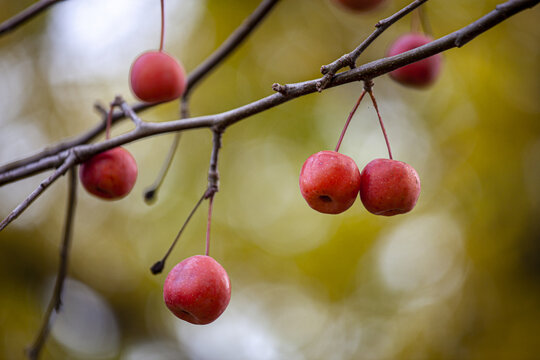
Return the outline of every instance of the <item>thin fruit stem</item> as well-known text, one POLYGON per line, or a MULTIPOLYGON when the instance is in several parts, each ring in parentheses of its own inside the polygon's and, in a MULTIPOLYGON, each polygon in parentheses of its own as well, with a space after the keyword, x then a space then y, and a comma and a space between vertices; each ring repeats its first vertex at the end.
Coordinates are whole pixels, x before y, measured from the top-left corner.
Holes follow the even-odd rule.
POLYGON ((160 45, 159 50, 160 52, 163 51, 164 37, 164 31, 165 25, 164 27, 165 19, 164 4, 164 0, 161 0, 161 26, 160 45))
POLYGON ((420 33, 421 21, 421 12, 420 8, 417 8, 416 10, 412 12, 411 20, 411 24, 410 28, 412 33, 420 33))
POLYGON ((427 12, 427 8, 425 7, 421 7, 419 8, 418 9, 418 15, 423 31, 423 33, 429 36, 432 36, 432 30, 431 25, 428 18, 427 12))
POLYGON ((154 183, 147 188, 144 193, 144 198, 146 203, 149 204, 153 203, 156 199, 157 194, 169 170, 176 151, 181 137, 181 133, 179 132, 175 134, 172 144, 169 149, 167 156, 162 165, 162 167, 154 183))
POLYGON ((162 259, 158 261, 151 267, 151 271, 153 274, 157 274, 161 273, 164 267, 166 259, 167 259, 180 237, 187 225, 198 208, 204 199, 206 195, 206 190, 191 211, 178 233, 168 250, 162 259))
POLYGON ((391 150, 390 145, 386 131, 379 111, 377 103, 373 94, 373 92, 371 89, 367 90, 370 96, 375 109, 378 117, 381 128, 382 131, 384 136, 388 151, 390 160, 391 159, 393 159, 391 150))
POLYGON ((358 107, 366 92, 364 89, 361 94, 353 108, 348 117, 345 124, 335 149, 335 152, 338 152, 345 134, 352 118, 356 111, 358 107))
POLYGON ((210 241, 210 233, 211 225, 212 211, 214 195, 211 195, 209 199, 208 222, 207 220, 207 224, 206 241, 206 248, 205 255, 209 257, 210 241))
MULTIPOLYGON (((170 146, 167 156, 164 161, 162 165, 161 169, 154 182, 145 190, 144 195, 145 203, 150 204, 156 200, 157 194, 162 185, 165 178, 171 166, 179 144, 181 136, 181 132, 177 132, 174 137, 173 141, 170 146)), ((181 109, 180 111, 182 119, 189 117, 189 106, 187 97, 183 96, 181 99, 181 109)))
POLYGON ((106 131, 106 136, 105 134, 106 140, 109 140, 110 138, 110 130, 112 122, 112 116, 114 108, 114 107, 115 106, 111 105, 107 116, 106 131))

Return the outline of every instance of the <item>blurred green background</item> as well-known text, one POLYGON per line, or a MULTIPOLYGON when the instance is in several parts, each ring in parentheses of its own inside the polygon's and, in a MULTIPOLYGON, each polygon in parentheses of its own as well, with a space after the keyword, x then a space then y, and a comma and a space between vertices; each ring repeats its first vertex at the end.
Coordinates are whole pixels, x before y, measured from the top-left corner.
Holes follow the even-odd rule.
MULTIPOLYGON (((167 270, 186 257, 204 252, 207 203, 195 216, 160 276, 152 276, 148 269, 163 254, 205 187, 212 135, 207 129, 186 132, 156 204, 145 205, 141 193, 155 178, 173 135, 150 138, 126 145, 138 161, 140 175, 133 193, 119 202, 103 202, 80 190, 64 305, 42 355, 42 359, 496 359, 534 359, 540 351, 540 32, 538 7, 511 18, 460 49, 444 52, 444 68, 438 83, 426 90, 406 89, 385 76, 375 79, 375 91, 396 159, 411 163, 419 172, 423 188, 417 207, 409 214, 386 218, 370 215, 359 201, 343 215, 322 215, 308 208, 298 190, 298 175, 303 161, 312 153, 334 147, 345 120, 362 88, 359 82, 300 98, 238 123, 225 132, 220 162, 221 188, 215 199, 211 254, 227 269, 234 290, 227 312, 210 326, 195 326, 176 319, 163 305, 161 289, 167 270)), ((88 130, 101 120, 91 107, 96 100, 107 103, 118 93, 133 101, 127 81, 130 64, 139 53, 159 46, 159 1, 64 1, 22 28, 0 38, 0 163, 6 163, 88 130)), ((395 0, 369 14, 351 14, 327 0, 283 0, 247 42, 194 90, 190 107, 193 116, 223 112, 269 95, 274 82, 291 83, 320 77, 319 68, 355 48, 373 29, 373 24, 409 3, 395 0)), ((61 179, 0 235, 0 359, 20 359, 37 332, 56 274, 66 199, 66 179, 61 179)), ((217 47, 260 2, 256 1, 168 1, 165 47, 191 71, 217 47)), ((364 99, 340 148, 362 167, 373 159, 387 155, 373 107, 364 99)), ((435 38, 448 34, 492 10, 499 1, 432 0, 426 5, 435 38)), ((47 174, 0 187, 0 216, 5 217, 47 174)), ((383 34, 357 61, 363 63, 383 57, 391 41, 411 28, 410 15, 383 34)), ((143 120, 160 122, 179 118, 177 102, 142 113, 143 120)), ((32 1, 0 1, 1 20, 7 19, 32 1)), ((127 120, 113 129, 113 136, 131 129, 127 120)))

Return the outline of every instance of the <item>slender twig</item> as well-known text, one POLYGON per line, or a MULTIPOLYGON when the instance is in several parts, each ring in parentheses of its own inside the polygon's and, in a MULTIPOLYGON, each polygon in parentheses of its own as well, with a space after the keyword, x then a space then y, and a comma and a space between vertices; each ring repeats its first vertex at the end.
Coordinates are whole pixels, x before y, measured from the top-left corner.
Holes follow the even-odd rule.
MULTIPOLYGON (((153 183, 144 190, 144 199, 147 204, 152 204, 156 199, 160 188, 170 168, 180 142, 181 136, 181 132, 176 132, 166 157, 156 178, 153 183)), ((181 119, 189 118, 189 103, 188 98, 182 96, 181 101, 180 109, 181 119)))
POLYGON ((222 137, 223 131, 214 128, 213 133, 213 144, 209 168, 208 175, 208 182, 207 189, 190 214, 183 225, 163 259, 155 263, 151 268, 152 274, 157 274, 161 272, 164 266, 166 258, 167 258, 175 245, 184 229, 196 210, 204 199, 209 199, 209 204, 206 239, 206 249, 205 254, 209 256, 210 240, 210 228, 212 213, 213 199, 215 194, 219 189, 219 182, 218 161, 219 151, 222 145, 222 137))
POLYGON ((171 245, 162 259, 156 262, 151 268, 152 274, 157 274, 161 273, 165 265, 166 261, 187 225, 204 199, 206 195, 206 189, 205 191, 196 204, 190 213, 177 234, 171 245))
POLYGON ((141 118, 137 116, 137 115, 131 106, 124 100, 122 96, 117 95, 114 100, 110 105, 110 109, 107 115, 107 123, 105 133, 105 139, 110 139, 110 128, 111 128, 113 112, 115 107, 120 107, 122 111, 124 116, 132 120, 136 127, 144 126, 144 123, 141 118))
POLYGON ((207 188, 188 216, 173 242, 162 259, 154 264, 151 268, 151 272, 154 274, 158 274, 162 272, 167 258, 170 254, 190 220, 204 199, 210 199, 209 206, 209 218, 207 228, 206 253, 208 256, 209 246, 209 228, 210 224, 212 203, 214 194, 219 190, 219 174, 217 169, 219 149, 221 148, 222 131, 215 129, 213 131, 213 145, 209 169, 208 176, 208 184, 207 188))
MULTIPOLYGON (((89 131, 71 140, 60 142, 28 157, 11 162, 0 167, 0 174, 2 174, 39 162, 43 159, 53 157, 67 150, 76 146, 89 143, 105 131, 107 122, 107 111, 100 104, 95 104, 94 107, 103 116, 103 121, 98 125, 89 131)), ((136 114, 158 104, 139 103, 132 106, 131 107, 136 114)), ((126 117, 123 112, 117 112, 112 115, 112 124, 126 117)), ((4 184, 2 181, 0 185, 4 184)))
POLYGON ((183 119, 189 118, 190 116, 189 99, 186 97, 182 97, 180 103, 180 117, 183 119))
POLYGON ((356 111, 366 92, 367 91, 363 90, 356 103, 353 107, 353 108, 349 114, 345 124, 343 128, 335 148, 335 152, 338 152, 343 139, 351 120, 354 115, 356 111))
MULTIPOLYGON (((317 83, 322 79, 316 79, 299 83, 286 85, 286 94, 276 93, 248 104, 220 114, 183 119, 159 123, 145 123, 144 129, 136 129, 109 140, 94 144, 86 145, 77 145, 70 149, 78 151, 77 163, 83 162, 86 158, 114 147, 128 143, 149 136, 200 128, 215 128, 224 129, 246 118, 291 100, 317 91, 317 83)), ((463 46, 474 38, 512 16, 524 10, 535 6, 540 0, 511 0, 498 6, 492 11, 467 26, 425 45, 397 55, 373 61, 350 70, 336 74, 328 87, 334 87, 353 82, 376 78, 393 70, 450 49, 463 46)), ((27 165, 0 173, 0 185, 15 181, 61 165, 67 156, 66 150, 57 154, 41 158, 27 165)))
POLYGON ((74 165, 76 161, 76 157, 72 150, 69 156, 65 159, 63 163, 59 168, 54 171, 54 173, 40 183, 38 187, 20 204, 0 223, 0 231, 4 229, 7 225, 17 218, 20 214, 30 206, 34 200, 35 200, 53 183, 61 176, 65 174, 69 168, 70 168, 74 165))
POLYGON ((349 53, 344 55, 330 64, 321 67, 321 72, 324 76, 317 85, 318 90, 321 91, 327 87, 332 78, 337 72, 344 67, 348 66, 354 69, 356 60, 367 47, 380 35, 393 24, 424 3, 429 0, 416 0, 389 17, 379 21, 375 26, 376 28, 356 49, 349 53))
POLYGON ((42 348, 49 334, 54 320, 52 316, 59 313, 62 303, 62 295, 64 284, 68 269, 68 256, 71 244, 74 214, 75 212, 77 197, 77 176, 76 165, 69 170, 67 209, 62 242, 60 250, 59 262, 59 266, 53 293, 46 311, 44 315, 41 327, 36 338, 27 351, 27 355, 29 359, 37 359, 42 348))
POLYGON ((0 35, 4 34, 15 29, 26 22, 35 17, 48 8, 63 0, 40 0, 9 19, 4 21, 0 25, 0 35))
POLYGON ((215 128, 213 130, 213 144, 208 175, 208 183, 207 188, 188 216, 168 250, 162 259, 156 262, 151 268, 151 272, 154 274, 158 274, 162 272, 166 260, 174 248, 185 228, 203 200, 210 199, 209 204, 209 210, 207 227, 206 248, 206 256, 209 252, 209 240, 210 242, 209 227, 210 227, 213 198, 219 187, 218 159, 219 151, 221 147, 221 143, 223 131, 215 128))
MULTIPOLYGON (((26 158, 11 162, 0 167, 0 186, 12 182, 11 178, 22 178, 34 175, 48 169, 59 166, 59 163, 63 162, 67 156, 68 150, 90 142, 106 130, 108 121, 108 111, 104 109, 102 105, 96 104, 93 106, 99 111, 103 118, 100 124, 86 133, 73 139, 50 146, 39 152, 26 158), (18 177, 23 173, 22 177, 18 177)), ((123 118, 130 117, 137 125, 144 122, 135 114, 147 109, 151 106, 147 104, 138 104, 131 106, 127 105, 123 112, 112 113, 111 124, 123 118)))
POLYGON ((156 178, 154 182, 144 190, 144 199, 147 204, 151 204, 157 199, 157 195, 160 188, 166 176, 171 165, 179 143, 181 136, 182 132, 178 132, 174 134, 174 138, 169 149, 168 153, 156 178))
POLYGON ((136 113, 132 107, 120 96, 116 96, 115 101, 116 105, 121 107, 122 111, 123 111, 124 115, 132 120, 136 127, 140 127, 144 126, 144 123, 140 117, 138 117, 136 113))
POLYGON ((213 201, 215 193, 219 191, 219 177, 218 164, 219 152, 222 146, 222 139, 223 131, 217 128, 214 128, 213 135, 213 144, 209 168, 208 177, 208 187, 206 193, 204 197, 209 199, 209 205, 207 225, 206 242, 206 251, 205 253, 208 257, 210 246, 210 232, 212 213, 213 201))
MULTIPOLYGON (((108 121, 108 117, 109 111, 98 101, 97 100, 94 104, 94 109, 101 114, 103 118, 107 117, 106 120, 107 121, 108 121)), ((112 123, 112 119, 111 117, 111 121, 112 123)))

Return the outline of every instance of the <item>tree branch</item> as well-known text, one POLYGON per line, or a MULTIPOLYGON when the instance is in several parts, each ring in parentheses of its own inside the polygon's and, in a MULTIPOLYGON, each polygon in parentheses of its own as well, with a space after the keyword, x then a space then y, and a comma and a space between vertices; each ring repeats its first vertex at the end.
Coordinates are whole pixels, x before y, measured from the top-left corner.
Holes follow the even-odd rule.
POLYGON ((193 208, 177 234, 171 245, 165 254, 162 259, 153 264, 150 269, 152 274, 156 275, 161 273, 165 265, 166 260, 174 248, 184 230, 187 226, 189 222, 205 198, 207 191, 205 191, 193 208))
POLYGON ((7 33, 15 29, 26 22, 35 17, 48 8, 53 5, 64 0, 40 0, 19 13, 11 18, 5 21, 0 24, 0 35, 7 33))
POLYGON ((59 267, 54 289, 39 332, 34 342, 27 350, 27 356, 31 359, 37 359, 42 348, 47 338, 53 323, 52 314, 56 314, 60 311, 62 303, 62 296, 65 279, 67 277, 68 261, 73 229, 73 220, 76 206, 77 194, 77 167, 73 166, 69 171, 68 194, 66 217, 64 228, 63 238, 60 251, 60 258, 59 267))
MULTIPOLYGON (((45 158, 55 156, 64 151, 79 145, 89 143, 105 131, 107 120, 107 111, 99 104, 95 104, 94 107, 102 116, 102 122, 91 130, 73 139, 61 142, 47 148, 35 154, 25 158, 11 162, 0 167, 0 174, 6 173, 18 168, 20 168, 39 161, 45 158)), ((141 112, 157 104, 150 104, 138 103, 131 107, 135 113, 141 112)), ((112 117, 112 124, 126 117, 123 112, 115 112, 112 117)))
POLYGON ((213 144, 210 162, 208 174, 208 185, 206 193, 204 198, 211 198, 219 189, 219 181, 218 162, 219 152, 222 146, 222 139, 223 131, 216 126, 213 130, 213 144))
POLYGON ((349 53, 344 55, 330 64, 321 67, 321 72, 324 76, 317 84, 317 88, 320 93, 328 84, 336 73, 338 71, 344 67, 349 66, 351 69, 355 67, 355 63, 357 59, 366 48, 380 35, 393 24, 428 0, 417 0, 410 3, 410 4, 388 18, 381 20, 375 25, 376 30, 363 41, 356 49, 349 53))
POLYGON ((116 96, 115 100, 114 102, 118 105, 116 106, 120 106, 123 112, 124 116, 128 117, 132 120, 136 127, 143 127, 145 123, 139 118, 133 108, 127 104, 127 102, 120 96, 116 96))
POLYGON ((8 224, 14 220, 25 210, 30 206, 33 201, 37 199, 43 192, 46 189, 62 175, 64 175, 67 171, 69 169, 75 165, 76 161, 76 157, 74 151, 70 151, 69 155, 67 157, 58 169, 51 175, 47 179, 43 180, 37 188, 20 204, 0 223, 0 231, 4 229, 8 224))

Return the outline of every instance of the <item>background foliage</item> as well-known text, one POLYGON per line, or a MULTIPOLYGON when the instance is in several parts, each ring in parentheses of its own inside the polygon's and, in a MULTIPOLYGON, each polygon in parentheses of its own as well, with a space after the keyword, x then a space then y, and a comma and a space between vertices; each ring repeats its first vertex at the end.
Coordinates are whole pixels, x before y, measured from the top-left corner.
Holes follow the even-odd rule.
MULTIPOLYGON (((152 276, 148 267, 160 258, 205 187, 212 135, 207 129, 185 132, 177 156, 157 202, 150 207, 142 201, 142 190, 153 181, 173 135, 152 138, 127 145, 138 161, 140 175, 132 195, 119 202, 104 202, 80 191, 64 310, 58 317, 42 359, 502 359, 532 359, 540 350, 538 343, 540 288, 540 67, 539 9, 535 8, 513 17, 461 48, 445 52, 443 75, 431 89, 420 91, 401 87, 386 76, 376 79, 374 87, 396 158, 412 164, 420 175, 423 186, 418 206, 412 213, 391 218, 375 217, 364 210, 360 201, 341 216, 316 214, 305 204, 297 187, 301 163, 312 153, 334 147, 342 126, 361 89, 361 84, 352 84, 300 98, 236 124, 225 132, 220 162, 221 188, 215 199, 211 254, 227 269, 234 289, 230 306, 212 326, 196 327, 174 318, 163 305, 161 290, 165 275, 152 276)), ((87 130, 100 120, 92 110, 93 101, 110 102, 117 93, 133 101, 126 78, 135 55, 159 45, 159 7, 157 1, 74 1, 63 2, 24 27, 0 39, 0 163, 5 163, 87 130)), ((379 10, 365 15, 350 14, 326 0, 283 1, 245 44, 194 91, 190 107, 193 116, 223 112, 270 94, 272 83, 295 82, 320 77, 319 68, 357 46, 372 30, 375 23, 408 3, 398 0, 379 10)), ((64 178, 0 235, 0 358, 17 360, 36 334, 56 273, 67 191, 64 178)), ((218 46, 257 5, 258 1, 167 1, 166 50, 181 59, 189 72, 218 46)), ((387 156, 373 107, 364 99, 341 148, 362 167, 372 159, 387 156)), ((455 30, 493 9, 498 1, 432 1, 427 7, 435 38, 455 30)), ((166 266, 166 271, 183 258, 204 252, 205 205, 194 218, 166 266)), ((39 182, 43 175, 0 188, 0 216, 5 217, 39 182)), ((382 57, 391 41, 410 29, 410 16, 383 34, 359 59, 359 64, 382 57)), ((145 121, 164 121, 178 118, 178 104, 172 102, 141 114, 145 121)), ((1 19, 5 19, 32 2, 0 2, 1 19)), ((117 135, 132 126, 126 121, 112 131, 117 135)))

